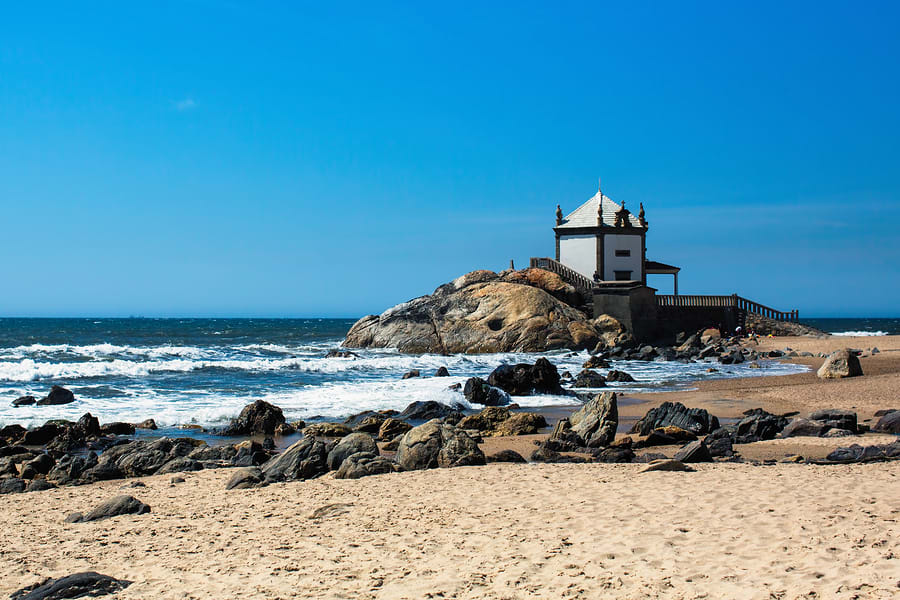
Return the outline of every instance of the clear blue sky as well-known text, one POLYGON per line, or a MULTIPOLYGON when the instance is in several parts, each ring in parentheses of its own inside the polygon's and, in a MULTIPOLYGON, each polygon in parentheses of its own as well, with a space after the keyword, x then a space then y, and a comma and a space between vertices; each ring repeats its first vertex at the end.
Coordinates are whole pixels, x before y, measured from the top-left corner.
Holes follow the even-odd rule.
POLYGON ((897 316, 900 289, 900 10, 894 2, 728 3, 329 3, 325 6, 200 1, 172 3, 22 3, 6 5, 0 25, 0 316, 356 316, 385 309, 475 268, 499 269, 554 252, 552 229, 556 204, 571 211, 595 192, 598 175, 612 199, 648 210, 648 257, 681 266, 681 293, 737 293, 783 310, 798 308, 805 316, 897 316))

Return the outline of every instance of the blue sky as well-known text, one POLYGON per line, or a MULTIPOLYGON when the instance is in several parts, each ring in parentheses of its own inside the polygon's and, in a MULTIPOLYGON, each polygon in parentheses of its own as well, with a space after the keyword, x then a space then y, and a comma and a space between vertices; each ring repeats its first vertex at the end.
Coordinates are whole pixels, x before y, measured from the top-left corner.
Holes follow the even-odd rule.
MULTIPOLYGON (((69 3, 7 6, 0 24, 0 215, 4 257, 0 264, 0 316, 360 316, 419 295, 468 270, 525 265, 530 256, 552 256, 554 207, 572 210, 594 193, 599 175, 610 198, 647 209, 649 258, 682 266, 681 293, 733 293, 806 316, 896 316, 900 285, 900 35, 897 3, 444 3, 320 3, 328 6, 199 1, 172 3, 69 3)), ((668 292, 668 277, 651 282, 668 292)))

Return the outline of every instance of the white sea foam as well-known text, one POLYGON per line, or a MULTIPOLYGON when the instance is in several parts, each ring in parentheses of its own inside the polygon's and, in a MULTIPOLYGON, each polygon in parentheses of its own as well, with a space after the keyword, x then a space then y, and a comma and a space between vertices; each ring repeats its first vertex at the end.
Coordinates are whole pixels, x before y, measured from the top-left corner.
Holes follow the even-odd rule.
POLYGON ((881 336, 885 336, 889 334, 884 331, 845 331, 843 332, 831 332, 831 335, 837 336, 858 337, 881 336))

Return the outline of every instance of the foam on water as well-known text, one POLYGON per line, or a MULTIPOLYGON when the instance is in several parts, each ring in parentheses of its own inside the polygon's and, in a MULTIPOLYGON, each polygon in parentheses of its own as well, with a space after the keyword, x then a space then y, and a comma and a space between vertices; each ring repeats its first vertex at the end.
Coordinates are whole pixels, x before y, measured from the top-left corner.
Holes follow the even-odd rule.
POLYGON ((844 331, 842 332, 831 332, 831 335, 838 336, 858 337, 877 336, 885 336, 889 334, 884 331, 844 331))
MULTIPOLYGON (((324 358, 328 350, 338 347, 350 321, 290 320, 144 320, 77 321, 6 320, 13 325, 0 330, 0 424, 36 425, 57 417, 75 420, 88 411, 104 422, 155 419, 160 426, 194 423, 213 426, 224 424, 249 403, 260 398, 281 407, 288 419, 338 418, 364 410, 402 409, 417 399, 466 404, 462 394, 447 387, 473 376, 485 377, 500 364, 528 362, 545 356, 561 370, 577 374, 588 357, 588 352, 506 353, 479 355, 404 355, 392 350, 354 350, 359 358, 324 358), (44 396, 54 383, 73 390, 78 401, 70 405, 12 408, 11 401, 21 395, 44 396), (447 367, 452 377, 432 377, 438 367, 447 367), (416 368, 423 376, 404 380, 403 374, 416 368)), ((612 361, 612 368, 628 372, 637 380, 631 384, 614 383, 607 388, 626 392, 683 389, 702 379, 755 376, 797 372, 806 367, 760 360, 761 369, 711 363, 612 361), (706 372, 713 365, 716 373, 706 372)), ((528 396, 513 399, 525 408, 577 403, 573 396, 528 396)))

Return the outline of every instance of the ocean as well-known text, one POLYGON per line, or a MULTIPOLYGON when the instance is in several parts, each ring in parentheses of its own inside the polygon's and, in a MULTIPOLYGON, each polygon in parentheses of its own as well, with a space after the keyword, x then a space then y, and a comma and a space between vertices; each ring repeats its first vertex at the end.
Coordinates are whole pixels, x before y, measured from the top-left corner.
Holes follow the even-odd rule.
MULTIPOLYGON (((415 400, 466 403, 461 393, 447 388, 472 376, 486 377, 496 367, 504 363, 531 362, 544 355, 561 369, 576 374, 589 354, 562 351, 539 354, 433 355, 403 355, 391 350, 355 350, 359 358, 325 358, 327 351, 338 348, 353 319, 28 319, 0 318, 0 425, 15 423, 32 426, 54 418, 75 420, 87 411, 105 421, 137 422, 152 417, 162 428, 193 424, 209 427, 223 426, 247 404, 260 398, 281 407, 288 419, 312 420, 341 418, 364 410, 402 409, 415 400), (69 405, 13 408, 11 402, 21 395, 45 396, 54 383, 72 389, 78 401, 69 405), (401 380, 403 373, 417 368, 423 377, 401 380), (451 377, 431 377, 441 365, 449 370, 451 377)), ((660 391, 684 388, 702 379, 769 375, 802 371, 805 367, 763 360, 762 369, 751 369, 744 365, 716 365, 717 373, 707 373, 708 363, 613 361, 612 367, 634 375, 636 383, 610 385, 620 391, 660 391)), ((900 320, 835 320, 832 330, 900 333, 900 320)), ((571 396, 538 396, 515 398, 521 406, 535 408, 573 404, 571 396)))

